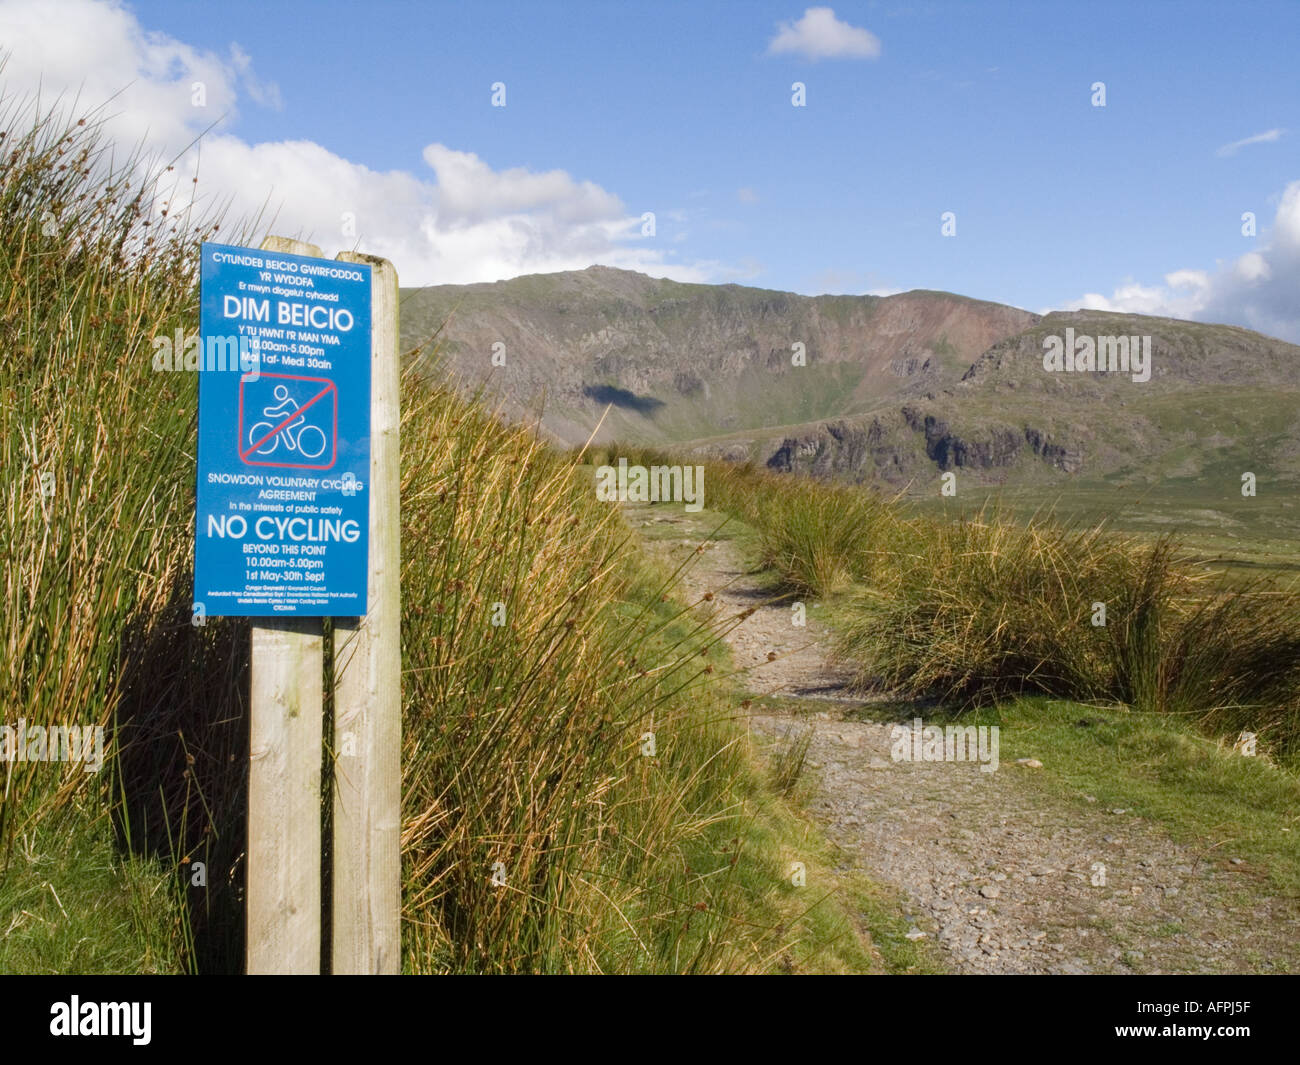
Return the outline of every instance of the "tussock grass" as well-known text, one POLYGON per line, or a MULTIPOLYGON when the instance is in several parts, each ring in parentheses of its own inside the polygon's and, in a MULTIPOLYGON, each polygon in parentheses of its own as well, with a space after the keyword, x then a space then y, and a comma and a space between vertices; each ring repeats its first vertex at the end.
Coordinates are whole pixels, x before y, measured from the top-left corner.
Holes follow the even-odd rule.
POLYGON ((846 609, 837 652, 859 666, 861 684, 878 684, 909 695, 936 697, 962 707, 1034 692, 1075 699, 1119 701, 1140 710, 1185 716, 1216 734, 1250 728, 1283 755, 1300 751, 1300 594, 1266 582, 1234 587, 1197 565, 1168 538, 1146 541, 1119 534, 1107 526, 1070 527, 1042 517, 1022 525, 988 510, 976 518, 952 523, 916 522, 915 550, 899 556, 893 578, 859 591, 846 609))
POLYGON ((791 796, 795 793, 805 769, 813 735, 812 728, 805 728, 797 735, 786 735, 784 745, 774 754, 770 771, 774 789, 783 796, 791 796))
POLYGON ((1105 529, 1071 530, 1045 521, 1020 526, 990 511, 972 519, 949 524, 911 521, 910 549, 896 555, 894 566, 874 585, 861 589, 849 604, 839 646, 840 654, 859 664, 864 685, 875 679, 892 690, 962 702, 991 700, 1030 690, 1051 694, 1099 697, 1115 684, 1107 646, 1131 615, 1117 601, 1126 592, 1131 544, 1107 538, 1105 529), (1094 628, 1090 621, 1094 602, 1108 603, 1108 628, 1094 628))

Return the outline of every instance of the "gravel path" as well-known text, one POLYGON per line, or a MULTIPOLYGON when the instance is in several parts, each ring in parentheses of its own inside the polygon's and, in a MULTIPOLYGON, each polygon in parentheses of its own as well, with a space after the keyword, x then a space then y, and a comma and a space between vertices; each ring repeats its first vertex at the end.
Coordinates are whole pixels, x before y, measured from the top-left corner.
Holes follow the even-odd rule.
MULTIPOLYGON (((682 578, 682 592, 692 604, 713 593, 700 607, 729 617, 749 608, 754 612, 726 637, 752 693, 824 701, 826 708, 804 713, 810 703, 791 704, 791 713, 756 713, 750 718, 753 731, 781 746, 811 731, 807 765, 814 773, 809 811, 839 848, 845 864, 897 889, 907 901, 914 937, 933 937, 953 971, 965 973, 1170 973, 1296 971, 1300 926, 1294 904, 1268 896, 1257 872, 1244 864, 1230 873, 1168 838, 1158 825, 1124 812, 1048 796, 1026 778, 1036 770, 1006 763, 996 772, 982 772, 975 763, 891 762, 891 726, 844 718, 865 703, 845 690, 847 674, 826 664, 827 634, 811 617, 803 629, 793 626, 790 603, 771 604, 728 541, 708 543, 682 578)), ((628 522, 649 534, 646 547, 676 561, 698 548, 709 527, 694 515, 662 512, 662 508, 628 506, 628 522)))

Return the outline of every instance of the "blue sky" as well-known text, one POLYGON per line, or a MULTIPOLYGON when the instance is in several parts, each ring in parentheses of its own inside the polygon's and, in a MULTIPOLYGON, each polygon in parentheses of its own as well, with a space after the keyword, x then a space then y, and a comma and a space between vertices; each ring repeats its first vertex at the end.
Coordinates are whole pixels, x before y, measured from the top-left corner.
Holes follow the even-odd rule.
MULTIPOLYGON (((280 204, 285 228, 309 233, 330 252, 355 243, 394 258, 405 283, 482 280, 603 262, 686 279, 749 284, 808 293, 944 289, 1037 310, 1084 304, 1240 322, 1300 341, 1300 61, 1300 4, 837 3, 820 12, 801 3, 246 3, 94 3, 127 39, 99 60, 88 40, 80 69, 97 73, 96 88, 132 72, 120 52, 136 50, 134 82, 158 90, 134 109, 159 108, 148 134, 217 123, 198 171, 212 194, 230 187, 238 210, 267 201, 280 204), (186 92, 197 69, 217 91, 202 115, 182 114, 155 97, 186 92), (338 215, 353 212, 359 237, 339 235, 338 215), (791 106, 793 82, 806 84, 807 107, 791 106), (492 83, 506 84, 506 107, 491 107, 492 83), (956 213, 956 236, 941 236, 942 212, 956 213), (1258 235, 1242 236, 1242 213, 1255 212, 1258 235), (1092 84, 1105 82, 1106 107, 1092 106, 1092 84), (655 212, 654 237, 641 235, 641 214, 655 212)), ((0 43, 8 20, 28 49, 22 79, 38 65, 30 46, 48 22, 47 86, 78 77, 54 52, 91 0, 0 0, 0 43)))

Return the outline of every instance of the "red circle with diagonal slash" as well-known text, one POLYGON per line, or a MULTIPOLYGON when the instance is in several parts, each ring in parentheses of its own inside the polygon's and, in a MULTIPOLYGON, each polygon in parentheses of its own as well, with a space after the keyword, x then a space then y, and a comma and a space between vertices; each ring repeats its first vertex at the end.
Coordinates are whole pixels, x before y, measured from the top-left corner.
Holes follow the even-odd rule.
POLYGON ((238 445, 237 449, 241 460, 250 465, 287 468, 318 469, 322 470, 331 468, 337 460, 337 424, 338 416, 337 387, 331 379, 271 373, 260 373, 256 379, 270 378, 314 382, 325 386, 305 403, 299 406, 263 437, 244 449, 244 385, 250 379, 241 377, 239 394, 238 445), (329 463, 320 464, 267 461, 258 461, 250 457, 269 440, 302 415, 304 411, 333 393, 333 428, 329 438, 332 448, 329 463))

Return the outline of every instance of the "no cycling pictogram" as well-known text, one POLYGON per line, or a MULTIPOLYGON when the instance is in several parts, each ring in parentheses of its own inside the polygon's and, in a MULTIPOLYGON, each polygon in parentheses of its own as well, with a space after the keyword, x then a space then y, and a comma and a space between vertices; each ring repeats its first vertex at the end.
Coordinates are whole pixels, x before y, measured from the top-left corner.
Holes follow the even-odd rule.
POLYGON ((263 372, 255 378, 244 378, 240 380, 239 403, 238 452, 242 462, 250 465, 324 470, 333 467, 337 457, 338 389, 330 379, 263 372), (270 395, 262 394, 256 401, 249 394, 252 384, 272 383, 270 395), (256 412, 254 422, 246 428, 245 408, 246 399, 256 412), (308 419, 304 413, 315 407, 313 418, 308 419), (308 398, 301 402, 294 393, 308 398), (323 403, 327 398, 330 402, 328 410, 323 403), (262 406, 269 398, 271 406, 262 406))

